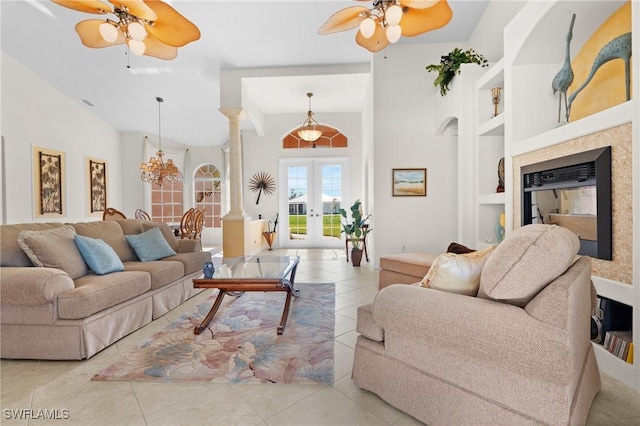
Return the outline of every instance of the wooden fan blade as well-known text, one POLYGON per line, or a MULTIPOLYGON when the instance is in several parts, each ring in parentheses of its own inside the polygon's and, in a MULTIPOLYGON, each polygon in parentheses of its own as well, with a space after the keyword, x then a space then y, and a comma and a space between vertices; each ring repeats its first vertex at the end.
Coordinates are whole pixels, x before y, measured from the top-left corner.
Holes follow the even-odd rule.
POLYGON ((365 19, 370 10, 366 7, 360 6, 352 6, 338 11, 329 17, 327 21, 318 29, 318 34, 323 35, 349 30, 358 27, 361 21, 365 19))
POLYGON ((158 18, 152 26, 146 26, 148 33, 152 34, 159 40, 165 44, 177 47, 182 47, 188 43, 199 39, 201 35, 200 31, 196 25, 191 22, 169 5, 161 1, 153 0, 145 0, 145 3, 157 14, 158 18))
POLYGON ((427 9, 407 9, 403 14, 400 24, 402 31, 402 35, 410 37, 440 28, 449 23, 452 17, 452 12, 447 0, 438 0, 437 4, 427 9))
POLYGON ((160 59, 169 60, 173 59, 177 57, 177 47, 168 45, 155 38, 152 34, 148 34, 143 41, 145 45, 145 50, 144 55, 154 57, 160 59))
POLYGON ((376 25, 375 31, 373 35, 368 39, 363 36, 359 29, 356 35, 356 43, 361 46, 365 48, 371 52, 377 52, 385 48, 389 43, 388 38, 387 40, 385 29, 380 25, 376 25))
POLYGON ((156 13, 142 0, 109 0, 116 8, 121 9, 127 9, 130 14, 134 15, 139 18, 150 21, 155 21, 157 17, 156 13))
POLYGON ((99 19, 83 20, 77 24, 76 23, 75 29, 80 38, 83 45, 92 48, 101 48, 123 44, 125 43, 125 38, 121 31, 118 31, 118 36, 114 42, 108 42, 104 40, 100 33, 99 28, 101 24, 105 22, 105 20, 99 19))
POLYGON ((435 5, 438 1, 439 0, 402 0, 400 1, 401 7, 405 8, 405 6, 410 8, 421 9, 429 8, 435 5))
POLYGON ((50 0, 57 4, 74 10, 88 13, 99 14, 111 13, 112 9, 110 6, 98 0, 50 0))

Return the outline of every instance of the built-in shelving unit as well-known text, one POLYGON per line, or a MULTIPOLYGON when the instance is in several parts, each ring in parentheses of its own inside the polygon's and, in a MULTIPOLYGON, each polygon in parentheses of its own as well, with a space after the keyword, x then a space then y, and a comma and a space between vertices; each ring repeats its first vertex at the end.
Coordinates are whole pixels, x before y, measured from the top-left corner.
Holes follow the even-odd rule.
MULTIPOLYGON (((600 370, 640 392, 640 255, 640 88, 634 84, 631 100, 573 122, 562 124, 558 122, 558 95, 553 94, 551 82, 564 63, 566 34, 573 12, 577 16, 574 28, 571 53, 575 55, 610 15, 628 2, 624 0, 597 0, 591 1, 552 0, 543 2, 531 1, 526 3, 504 30, 504 58, 487 68, 475 68, 463 65, 461 75, 455 79, 454 91, 436 109, 441 129, 454 117, 458 120, 458 241, 479 249, 497 243, 496 228, 501 213, 505 212, 505 228, 507 232, 520 225, 520 217, 514 218, 514 207, 520 196, 520 188, 514 188, 514 158, 536 152, 569 142, 630 123, 632 131, 632 158, 623 159, 632 163, 631 194, 624 194, 632 199, 633 225, 624 236, 632 242, 632 282, 620 282, 593 274, 592 280, 599 295, 632 307, 632 325, 635 357, 632 365, 611 354, 600 344, 593 343, 600 370), (505 193, 496 193, 498 160, 505 158, 505 193), (494 117, 490 90, 494 87, 502 87, 501 113, 494 117)), ((632 43, 632 81, 636 81, 640 63, 640 3, 631 1, 632 43)), ((614 263, 617 255, 614 248, 614 263)))
MULTIPOLYGON (((640 90, 635 84, 631 100, 573 122, 561 124, 558 119, 558 95, 553 94, 551 82, 564 63, 566 33, 572 14, 577 13, 576 23, 573 30, 572 53, 576 53, 611 14, 628 2, 621 0, 598 0, 590 1, 553 0, 544 2, 529 1, 507 26, 504 33, 504 58, 487 68, 478 69, 463 67, 452 97, 437 108, 439 112, 438 123, 447 123, 446 119, 455 116, 458 120, 459 236, 459 241, 480 248, 497 243, 496 226, 504 211, 506 232, 521 225, 519 217, 514 217, 514 208, 520 196, 520 188, 514 188, 514 158, 549 148, 629 123, 632 127, 632 202, 635 221, 626 235, 633 243, 633 282, 620 282, 592 274, 592 279, 599 295, 632 307, 632 324, 635 353, 634 363, 630 364, 609 353, 602 345, 593 343, 599 367, 603 372, 640 391, 640 268, 637 260, 640 256, 640 191, 640 90), (505 157, 505 193, 497 193, 499 159, 505 157), (500 113, 495 117, 491 96, 492 87, 502 87, 500 113)), ((640 69, 640 3, 632 1, 632 74, 640 69)))
MULTIPOLYGON (((479 193, 477 201, 478 231, 479 242, 490 232, 490 216, 496 214, 500 199, 490 195, 482 182, 486 162, 498 154, 500 143, 496 140, 502 136, 507 170, 512 170, 512 159, 517 156, 534 152, 629 123, 632 125, 632 171, 634 183, 632 194, 628 194, 633 200, 633 211, 638 221, 640 204, 640 156, 637 152, 639 148, 640 114, 639 89, 633 87, 632 100, 576 121, 565 124, 558 124, 558 96, 552 94, 551 81, 563 65, 566 34, 571 15, 576 14, 571 51, 573 57, 610 15, 628 2, 599 0, 587 2, 560 0, 545 2, 530 2, 525 5, 504 30, 504 58, 501 70, 497 69, 482 76, 476 84, 479 119, 476 132, 478 150, 477 165, 479 171, 479 193), (505 108, 503 124, 493 124, 493 120, 482 119, 485 107, 482 101, 488 96, 481 92, 501 83, 504 89, 505 108)), ((593 275, 592 279, 599 295, 633 307, 632 322, 635 357, 634 363, 630 364, 612 355, 599 344, 593 344, 600 370, 638 390, 640 386, 640 358, 638 350, 640 344, 640 267, 637 263, 640 253, 640 226, 635 222, 627 236, 633 243, 633 278, 631 283, 616 281, 593 275)), ((639 2, 631 2, 632 14, 632 69, 636 80, 640 62, 639 56, 640 8, 639 2)), ((520 189, 512 187, 512 172, 507 171, 507 191, 502 201, 507 215, 507 232, 515 226, 513 215, 514 197, 518 197, 520 189)))
POLYGON ((504 76, 504 59, 494 64, 476 81, 474 86, 475 98, 475 122, 473 144, 475 170, 476 192, 475 196, 476 204, 475 245, 480 247, 498 243, 497 226, 501 215, 505 210, 506 197, 504 192, 498 192, 498 165, 501 158, 505 157, 505 112, 504 95, 505 91, 504 76), (498 110, 498 115, 494 115, 495 111, 491 91, 494 87, 501 87, 501 97, 498 110))

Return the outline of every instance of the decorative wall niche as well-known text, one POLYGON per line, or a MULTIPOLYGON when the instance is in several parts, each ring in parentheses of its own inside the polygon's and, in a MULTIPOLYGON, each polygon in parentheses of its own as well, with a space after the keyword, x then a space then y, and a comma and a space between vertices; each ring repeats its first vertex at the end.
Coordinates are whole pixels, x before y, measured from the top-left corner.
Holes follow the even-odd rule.
MULTIPOLYGON (((622 103, 626 102, 625 64, 622 59, 616 58, 601 65, 584 88, 575 98, 571 107, 570 121, 575 121, 622 103)), ((568 91, 569 95, 573 94, 580 86, 586 82, 595 62, 599 62, 597 58, 600 54, 604 57, 620 54, 626 47, 619 44, 610 46, 609 53, 604 46, 618 37, 631 32, 631 2, 629 1, 612 14, 590 37, 577 54, 571 64, 574 72, 574 80, 568 91)), ((630 81, 634 82, 634 70, 630 69, 631 76, 630 81)), ((631 42, 629 41, 628 48, 630 54, 631 42)), ((578 20, 575 25, 580 25, 578 20)))

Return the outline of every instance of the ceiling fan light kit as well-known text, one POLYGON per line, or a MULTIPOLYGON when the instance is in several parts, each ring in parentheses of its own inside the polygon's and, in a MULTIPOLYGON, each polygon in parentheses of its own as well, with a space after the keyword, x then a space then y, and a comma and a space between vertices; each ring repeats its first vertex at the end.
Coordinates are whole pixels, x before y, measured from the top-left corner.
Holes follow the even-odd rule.
MULTIPOLYGON (((360 6, 351 6, 334 13, 318 30, 319 35, 324 35, 358 28, 356 35, 356 43, 372 52, 380 51, 391 43, 397 42, 401 36, 414 36, 443 27, 451 20, 452 12, 446 0, 374 0, 371 8, 360 6)), ((371 1, 369 0, 355 0, 359 1, 371 1)))
POLYGON ((100 48, 124 44, 128 46, 132 53, 139 56, 144 55, 166 60, 173 59, 177 56, 177 48, 185 45, 200 38, 200 31, 195 25, 170 6, 159 0, 109 0, 113 7, 99 0, 51 0, 52 2, 77 11, 95 14, 112 14, 116 16, 116 20, 89 19, 79 22, 75 28, 83 44, 91 48, 100 48))

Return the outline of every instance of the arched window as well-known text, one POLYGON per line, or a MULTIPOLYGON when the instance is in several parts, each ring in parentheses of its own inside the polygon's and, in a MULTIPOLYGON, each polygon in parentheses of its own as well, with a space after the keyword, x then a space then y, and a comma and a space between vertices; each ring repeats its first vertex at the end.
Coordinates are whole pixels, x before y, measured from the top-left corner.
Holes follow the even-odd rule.
POLYGON ((161 187, 154 183, 151 184, 151 216, 153 221, 171 223, 179 223, 183 214, 183 185, 182 172, 176 183, 164 183, 161 187))
POLYGON ((194 179, 195 203, 195 208, 200 210, 204 209, 205 213, 205 227, 221 228, 221 202, 222 198, 221 193, 221 172, 213 165, 207 164, 200 167, 196 172, 194 179))
POLYGON ((320 124, 317 129, 322 131, 322 136, 317 140, 313 142, 308 142, 301 139, 298 135, 298 131, 302 129, 302 127, 294 129, 283 138, 283 149, 300 148, 314 148, 318 147, 331 148, 346 148, 348 145, 348 137, 338 130, 329 126, 320 124))

